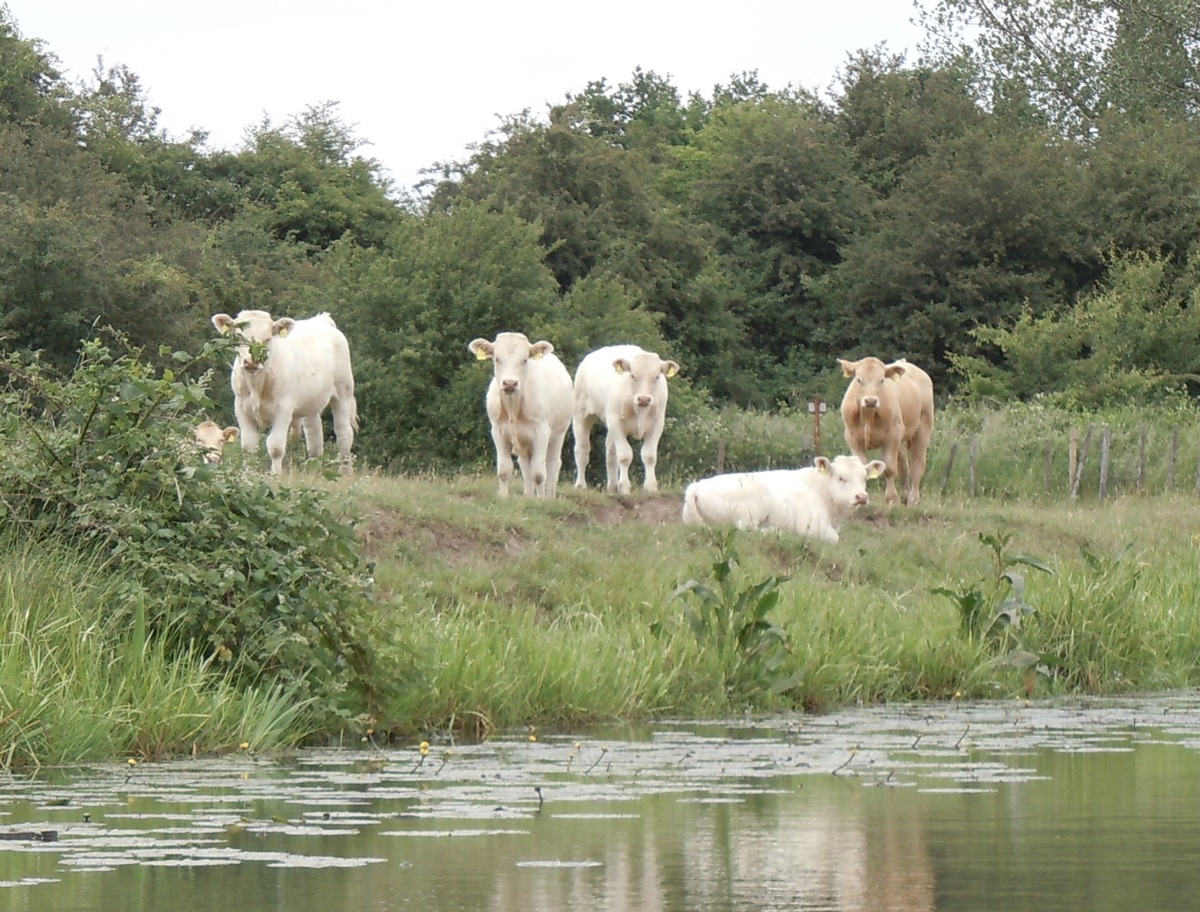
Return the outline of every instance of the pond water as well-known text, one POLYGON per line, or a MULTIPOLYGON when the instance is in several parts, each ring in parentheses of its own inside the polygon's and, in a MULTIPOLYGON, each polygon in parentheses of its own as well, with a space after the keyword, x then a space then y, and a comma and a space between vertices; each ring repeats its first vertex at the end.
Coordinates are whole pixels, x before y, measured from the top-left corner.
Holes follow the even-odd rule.
POLYGON ((1200 895, 1200 695, 1176 694, 1148 698, 1044 704, 1005 703, 864 708, 831 714, 716 724, 660 724, 646 730, 611 730, 580 737, 516 734, 477 745, 433 744, 424 758, 417 748, 303 751, 282 761, 241 754, 221 759, 103 766, 0 781, 0 910, 289 910, 297 912, 415 908, 453 912, 586 909, 731 912, 735 910, 971 910, 1142 910, 1194 908, 1200 895))

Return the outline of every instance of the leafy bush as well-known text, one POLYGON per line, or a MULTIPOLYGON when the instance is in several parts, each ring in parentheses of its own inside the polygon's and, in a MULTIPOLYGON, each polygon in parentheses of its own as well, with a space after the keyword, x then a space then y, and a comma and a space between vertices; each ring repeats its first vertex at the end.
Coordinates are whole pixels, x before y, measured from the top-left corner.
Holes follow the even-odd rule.
MULTIPOLYGON (((275 484, 240 470, 236 453, 218 466, 204 464, 187 441, 200 409, 207 405, 205 365, 227 355, 227 343, 215 339, 195 357, 183 352, 163 353, 179 366, 160 375, 134 355, 116 356, 100 340, 85 341, 74 374, 60 379, 35 356, 15 357, 1 365, 8 381, 0 396, 0 443, 6 451, 0 466, 0 492, 9 522, 27 539, 60 542, 94 553, 157 597, 146 622, 180 653, 198 654, 246 679, 268 678, 292 688, 298 698, 314 698, 318 712, 346 714, 362 706, 362 694, 346 694, 347 687, 363 689, 369 658, 360 612, 368 593, 370 569, 358 558, 352 526, 328 508, 321 491, 275 484)), ((126 613, 137 599, 133 591, 112 610, 126 613)))
POLYGON ((718 556, 711 568, 712 586, 693 578, 682 583, 672 594, 671 599, 686 599, 692 604, 685 612, 685 619, 700 645, 715 649, 724 675, 724 687, 731 699, 753 701, 768 693, 777 694, 801 684, 802 675, 787 675, 785 666, 791 656, 792 650, 787 632, 769 619, 768 615, 777 605, 781 586, 789 578, 772 575, 757 583, 739 589, 737 570, 740 560, 735 548, 736 529, 715 537, 718 556))

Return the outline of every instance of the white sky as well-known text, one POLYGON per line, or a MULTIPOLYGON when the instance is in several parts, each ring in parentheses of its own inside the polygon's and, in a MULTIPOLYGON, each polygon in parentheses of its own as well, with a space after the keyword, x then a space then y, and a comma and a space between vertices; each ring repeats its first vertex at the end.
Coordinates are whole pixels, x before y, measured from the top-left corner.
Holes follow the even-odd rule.
POLYGON ((825 89, 851 52, 881 44, 915 62, 919 37, 910 0, 603 0, 594 4, 491 0, 376 0, 239 0, 179 3, 175 0, 4 0, 23 38, 40 40, 72 82, 88 78, 101 55, 106 66, 125 65, 138 76, 149 102, 160 109, 159 125, 179 139, 193 126, 208 132, 210 148, 240 148, 246 131, 267 116, 277 126, 311 106, 335 100, 341 120, 366 144, 358 153, 378 160, 399 188, 415 185, 424 166, 466 158, 468 145, 483 140, 506 116, 528 109, 536 116, 602 77, 614 88, 640 67, 666 79, 684 96, 696 90, 706 97, 732 75, 755 70, 769 88, 825 89))

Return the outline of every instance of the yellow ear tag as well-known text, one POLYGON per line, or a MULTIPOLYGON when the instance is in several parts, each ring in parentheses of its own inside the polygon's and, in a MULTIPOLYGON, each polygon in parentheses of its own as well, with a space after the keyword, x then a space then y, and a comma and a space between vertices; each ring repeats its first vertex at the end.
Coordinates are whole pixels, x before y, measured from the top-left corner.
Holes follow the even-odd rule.
POLYGON ((281 337, 286 337, 288 334, 289 330, 285 328, 279 331, 278 335, 281 337))
POLYGON ((673 367, 669 367, 665 375, 666 377, 671 378, 675 376, 677 372, 677 368, 673 367))
POLYGON ((618 374, 622 374, 626 372, 622 365, 618 364, 614 364, 614 371, 618 374))
POLYGON ((882 473, 877 469, 873 468, 869 470, 868 477, 871 479, 879 478, 882 473))
POLYGON ((818 471, 820 475, 829 475, 829 468, 825 465, 818 466, 818 471))
POLYGON ((475 353, 476 358, 480 361, 484 361, 489 360, 489 356, 485 350, 481 348, 476 350, 475 353))
POLYGON ((533 360, 540 360, 543 358, 544 352, 539 350, 530 355, 533 360))

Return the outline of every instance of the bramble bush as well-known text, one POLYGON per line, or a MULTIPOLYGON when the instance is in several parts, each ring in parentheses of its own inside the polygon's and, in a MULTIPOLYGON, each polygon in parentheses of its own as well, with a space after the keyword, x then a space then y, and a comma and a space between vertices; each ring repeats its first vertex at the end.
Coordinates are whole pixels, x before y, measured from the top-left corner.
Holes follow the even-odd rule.
POLYGON ((352 523, 329 508, 324 493, 307 486, 288 486, 242 469, 239 448, 228 448, 223 464, 205 465, 190 442, 191 429, 211 403, 206 392, 214 363, 228 363, 229 340, 214 339, 197 354, 163 352, 164 362, 176 365, 159 373, 134 354, 117 355, 98 339, 84 342, 75 371, 63 378, 34 355, 13 354, 0 363, 4 375, 0 395, 0 498, 9 525, 24 540, 53 542, 98 555, 104 566, 119 567, 134 588, 111 607, 135 624, 134 605, 147 603, 147 628, 181 654, 200 654, 209 664, 245 681, 281 683, 312 704, 322 726, 368 710, 370 653, 365 628, 372 569, 359 558, 352 523))

